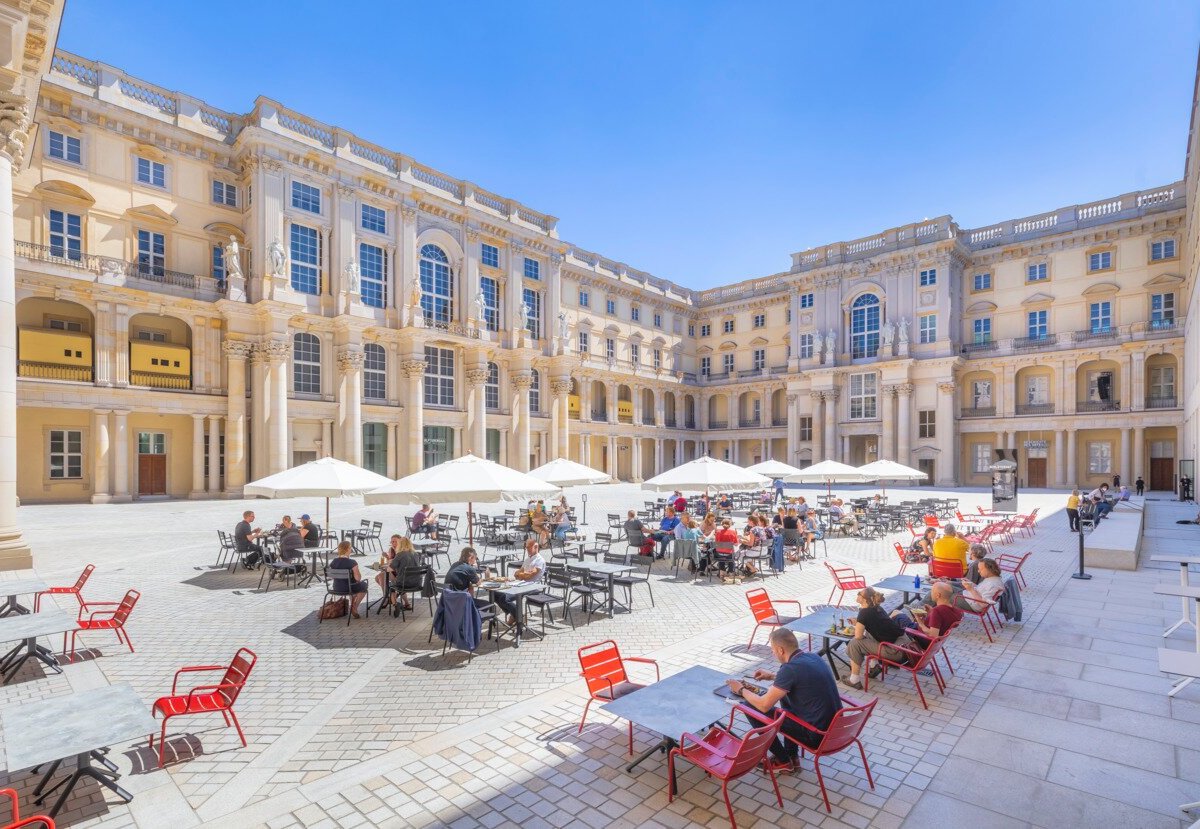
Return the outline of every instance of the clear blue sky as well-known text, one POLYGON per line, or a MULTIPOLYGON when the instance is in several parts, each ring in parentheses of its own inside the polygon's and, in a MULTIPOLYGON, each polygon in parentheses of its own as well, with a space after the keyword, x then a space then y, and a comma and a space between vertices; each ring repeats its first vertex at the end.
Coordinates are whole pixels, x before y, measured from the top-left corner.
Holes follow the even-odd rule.
POLYGON ((949 212, 967 228, 1174 181, 1181 178, 1200 31, 1200 4, 1183 0, 965 3, 669 2, 313 2, 69 0, 59 46, 239 113, 261 94, 557 217, 563 239, 696 289, 786 270, 789 253, 949 212))

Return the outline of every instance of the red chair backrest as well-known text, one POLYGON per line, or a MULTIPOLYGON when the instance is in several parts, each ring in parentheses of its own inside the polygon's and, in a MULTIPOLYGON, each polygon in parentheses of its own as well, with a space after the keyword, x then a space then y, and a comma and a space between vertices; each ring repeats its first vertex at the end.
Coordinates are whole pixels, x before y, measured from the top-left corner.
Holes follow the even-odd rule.
POLYGON ((837 753, 855 741, 864 728, 878 701, 877 697, 868 704, 857 706, 843 706, 834 716, 817 750, 818 755, 837 753))
POLYGON ((256 653, 244 647, 239 649, 222 678, 220 685, 233 687, 224 688, 218 692, 227 707, 231 707, 237 699, 257 660, 256 653))
MULTIPOLYGON (((782 712, 775 720, 759 728, 747 731, 744 735, 736 753, 733 757, 725 779, 731 779, 745 774, 760 764, 765 756, 775 738, 784 717, 782 712)), ((746 711, 746 716, 752 716, 746 711)))
POLYGON ((923 518, 926 527, 940 528, 940 524, 936 515, 932 514, 926 514, 923 518))
POLYGON ((577 652, 581 667, 589 692, 608 691, 612 685, 627 681, 627 677, 617 644, 614 640, 606 640, 602 642, 582 647, 577 652))
POLYGON ((915 664, 911 663, 904 668, 915 672, 926 668, 932 660, 934 656, 940 650, 950 632, 949 630, 944 634, 929 641, 928 645, 922 653, 920 657, 915 664))
POLYGON ((756 622, 761 622, 765 619, 776 615, 773 605, 766 590, 761 588, 746 591, 747 599, 753 614, 756 622))
POLYGON ((901 544, 897 542, 894 542, 894 547, 896 552, 900 558, 903 562, 907 563, 907 556, 906 552, 901 544))
POLYGON ((77 591, 81 590, 85 585, 96 566, 89 564, 84 569, 74 585, 74 589, 77 591))
POLYGON ((961 578, 965 577, 965 573, 960 564, 956 561, 939 559, 933 558, 929 564, 929 573, 932 578, 961 578))
POLYGON ((133 590, 129 590, 121 602, 114 614, 113 619, 116 623, 123 625, 140 597, 140 592, 133 590))

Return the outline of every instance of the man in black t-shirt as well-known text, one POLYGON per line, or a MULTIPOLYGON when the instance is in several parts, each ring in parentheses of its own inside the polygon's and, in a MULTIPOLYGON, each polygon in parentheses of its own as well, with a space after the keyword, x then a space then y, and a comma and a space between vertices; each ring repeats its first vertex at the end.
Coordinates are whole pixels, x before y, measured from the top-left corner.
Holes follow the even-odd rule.
MULTIPOLYGON (((776 716, 775 705, 818 729, 825 731, 842 704, 833 674, 823 659, 816 654, 800 652, 794 632, 785 628, 776 628, 768 638, 772 653, 781 664, 777 674, 759 668, 754 674, 754 680, 774 680, 763 694, 753 693, 738 679, 726 680, 730 689, 741 696, 752 707, 771 717, 776 716)), ((794 770, 799 750, 796 744, 777 736, 771 748, 773 770, 794 770)), ((822 736, 786 718, 780 730, 784 734, 812 748, 819 746, 822 736)), ((753 727, 760 727, 763 722, 753 722, 753 727)))
POLYGON ((255 514, 252 510, 248 510, 243 513, 243 520, 236 525, 234 532, 235 548, 242 556, 242 562, 245 567, 250 568, 256 566, 262 557, 262 546, 256 542, 261 534, 260 530, 252 528, 251 522, 255 521, 255 514))
POLYGON ((464 591, 469 590, 481 580, 481 574, 477 568, 477 561, 476 552, 471 546, 463 549, 458 562, 449 569, 444 578, 444 585, 450 589, 464 591))

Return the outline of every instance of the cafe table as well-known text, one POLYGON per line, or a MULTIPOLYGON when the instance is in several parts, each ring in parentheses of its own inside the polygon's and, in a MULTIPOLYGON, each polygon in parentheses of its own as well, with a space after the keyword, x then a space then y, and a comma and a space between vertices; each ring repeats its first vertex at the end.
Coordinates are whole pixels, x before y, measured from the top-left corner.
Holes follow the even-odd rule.
POLYGON ((812 610, 807 614, 796 620, 785 625, 785 628, 797 634, 822 637, 823 644, 817 655, 825 656, 835 677, 839 676, 839 670, 834 661, 836 648, 853 639, 853 633, 845 634, 839 629, 835 631, 830 630, 831 625, 844 619, 851 625, 857 614, 857 609, 833 607, 828 607, 812 610))
POLYGON ((17 579, 0 581, 0 596, 5 596, 6 600, 0 607, 0 618, 15 614, 27 614, 31 611, 22 605, 17 600, 19 596, 40 593, 49 589, 48 585, 41 579, 36 576, 17 579))
POLYGON ((615 608, 619 606, 623 610, 628 612, 632 609, 622 604, 618 605, 615 601, 614 583, 616 576, 631 572, 635 566, 631 564, 615 564, 603 562, 582 562, 568 564, 568 570, 576 572, 586 571, 589 576, 601 576, 605 578, 608 597, 607 607, 610 618, 614 615, 615 608))
POLYGON ((519 647, 526 629, 524 623, 525 597, 530 594, 541 592, 544 586, 539 582, 491 582, 485 581, 478 586, 487 591, 490 598, 498 593, 516 600, 514 647, 519 647))
POLYGON ((902 592, 904 596, 903 602, 905 606, 909 605, 914 596, 919 599, 930 590, 934 581, 926 576, 920 577, 919 587, 915 580, 915 576, 896 575, 881 580, 871 586, 876 589, 902 592))
POLYGON ((58 661, 49 648, 37 644, 38 637, 55 635, 77 630, 77 617, 56 608, 47 608, 38 613, 0 619, 0 643, 18 643, 0 659, 0 672, 5 683, 11 680, 25 662, 32 658, 38 660, 56 672, 61 673, 58 661))
MULTIPOLYGON (((1200 565, 1200 556, 1154 555, 1150 557, 1150 562, 1176 564, 1180 569, 1180 585, 1184 587, 1189 586, 1189 565, 1200 565)), ((1175 630, 1184 625, 1191 625, 1195 627, 1197 623, 1193 621, 1189 612, 1189 600, 1187 596, 1181 596, 1181 604, 1182 616, 1161 634, 1164 638, 1171 635, 1175 630)))
POLYGON ((336 552, 336 546, 332 547, 326 546, 321 546, 310 548, 302 548, 306 552, 311 553, 311 567, 308 573, 304 575, 302 579, 298 580, 297 587, 302 583, 307 588, 314 579, 320 578, 323 583, 326 579, 322 568, 318 569, 317 559, 318 555, 322 556, 327 567, 331 555, 336 552))

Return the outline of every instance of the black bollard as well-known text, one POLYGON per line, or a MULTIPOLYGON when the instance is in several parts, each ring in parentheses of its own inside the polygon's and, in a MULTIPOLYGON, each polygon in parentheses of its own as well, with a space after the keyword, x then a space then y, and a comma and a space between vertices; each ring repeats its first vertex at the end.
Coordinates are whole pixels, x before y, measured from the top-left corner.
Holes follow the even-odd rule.
POLYGON ((1093 577, 1085 572, 1084 551, 1084 535, 1081 524, 1078 535, 1078 572, 1071 575, 1073 579, 1088 580, 1093 577))

